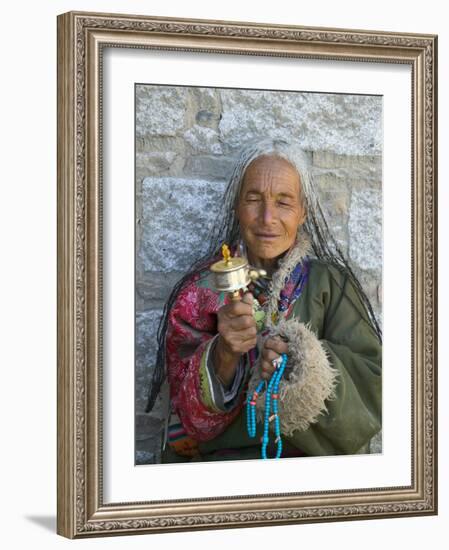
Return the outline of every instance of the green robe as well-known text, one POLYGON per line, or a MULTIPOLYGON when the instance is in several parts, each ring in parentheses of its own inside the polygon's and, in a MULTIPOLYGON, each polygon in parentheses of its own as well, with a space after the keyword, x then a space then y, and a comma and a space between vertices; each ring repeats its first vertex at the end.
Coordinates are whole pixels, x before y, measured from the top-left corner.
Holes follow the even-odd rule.
MULTIPOLYGON (((287 320, 295 319, 305 324, 313 332, 326 354, 331 368, 338 371, 334 394, 325 404, 326 409, 305 429, 298 429, 288 436, 282 434, 284 451, 294 448, 299 449, 309 456, 352 454, 366 451, 370 440, 381 429, 382 381, 381 370, 382 356, 381 345, 356 292, 346 274, 320 260, 311 259, 308 281, 296 302, 287 320)), ((264 428, 258 421, 256 438, 250 438, 247 433, 246 418, 246 406, 222 434, 209 441, 198 443, 202 461, 261 458, 259 439, 264 428)), ((162 455, 162 462, 181 462, 193 460, 176 455, 167 445, 162 455)), ((239 392, 245 391, 248 386, 249 372, 247 372, 239 392)), ((275 447, 271 442, 268 451, 270 457, 275 455, 275 447)))

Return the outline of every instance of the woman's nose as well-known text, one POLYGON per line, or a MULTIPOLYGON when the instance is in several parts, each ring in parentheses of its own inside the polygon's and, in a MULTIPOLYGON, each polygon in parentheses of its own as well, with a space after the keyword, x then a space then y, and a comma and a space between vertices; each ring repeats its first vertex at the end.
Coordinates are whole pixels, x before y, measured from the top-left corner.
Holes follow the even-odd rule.
POLYGON ((264 224, 269 225, 273 220, 275 215, 273 205, 269 203, 264 203, 263 208, 262 215, 264 224))

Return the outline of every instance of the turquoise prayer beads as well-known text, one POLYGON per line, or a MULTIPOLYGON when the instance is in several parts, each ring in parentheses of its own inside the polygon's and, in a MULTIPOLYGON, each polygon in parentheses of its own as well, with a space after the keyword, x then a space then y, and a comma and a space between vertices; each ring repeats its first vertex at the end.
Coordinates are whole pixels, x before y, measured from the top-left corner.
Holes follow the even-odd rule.
MULTIPOLYGON (((287 354, 282 354, 281 359, 271 377, 266 390, 264 418, 264 429, 261 441, 262 442, 261 453, 263 459, 267 459, 267 449, 269 441, 269 423, 274 420, 274 425, 276 449, 276 456, 273 458, 280 458, 282 453, 282 442, 280 430, 280 425, 278 409, 279 385, 287 363, 287 354)), ((249 437, 255 437, 256 433, 256 401, 266 382, 262 380, 251 395, 248 395, 247 402, 247 429, 249 437)))

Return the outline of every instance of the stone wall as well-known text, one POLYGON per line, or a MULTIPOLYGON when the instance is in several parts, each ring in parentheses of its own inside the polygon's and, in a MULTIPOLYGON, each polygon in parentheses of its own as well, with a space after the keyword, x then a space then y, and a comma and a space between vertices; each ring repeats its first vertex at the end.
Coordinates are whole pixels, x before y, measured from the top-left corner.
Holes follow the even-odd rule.
MULTIPOLYGON (((156 331, 164 303, 173 285, 192 262, 204 252, 207 234, 220 207, 223 191, 241 147, 249 140, 268 136, 295 138, 310 156, 315 183, 331 227, 365 288, 381 323, 382 237, 382 102, 381 97, 370 96, 229 89, 137 85, 136 90, 136 444, 136 464, 158 462, 158 448, 163 426, 161 406, 167 392, 161 395, 152 414, 144 413, 149 381, 156 357, 156 331)), ((381 439, 379 435, 371 443, 371 451, 381 451, 381 439)))

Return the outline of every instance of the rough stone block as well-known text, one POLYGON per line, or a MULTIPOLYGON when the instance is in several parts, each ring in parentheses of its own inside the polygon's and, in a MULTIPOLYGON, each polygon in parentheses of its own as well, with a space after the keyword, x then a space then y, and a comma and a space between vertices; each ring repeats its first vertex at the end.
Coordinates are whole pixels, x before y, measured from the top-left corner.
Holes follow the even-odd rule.
POLYGON ((136 150, 137 154, 142 153, 161 153, 172 152, 181 153, 185 152, 185 142, 182 136, 177 136, 143 135, 136 137, 136 150))
POLYGON ((382 267, 382 196, 381 192, 371 189, 357 190, 352 191, 349 221, 348 225, 350 242, 350 254, 352 261, 362 269, 372 269, 380 271, 382 267))
POLYGON ((327 150, 317 150, 313 152, 312 161, 314 168, 331 169, 335 171, 337 169, 348 169, 352 172, 362 172, 368 174, 382 166, 381 165, 382 159, 380 154, 363 154, 357 155, 344 153, 340 154, 327 150))
POLYGON ((222 154, 222 148, 218 139, 219 137, 217 131, 213 129, 196 124, 189 129, 182 135, 190 146, 192 154, 202 154, 202 153, 218 155, 222 154))
POLYGON ((140 413, 136 415, 136 424, 135 424, 137 435, 136 440, 141 441, 151 439, 158 435, 162 431, 163 427, 162 419, 146 413, 140 413))
POLYGON ((220 212, 225 183, 200 180, 169 178, 146 178, 143 183, 143 202, 141 247, 138 253, 138 262, 142 263, 143 271, 156 271, 160 272, 181 271, 186 271, 192 262, 199 258, 207 251, 209 231, 220 212))
POLYGON ((184 129, 186 113, 186 102, 188 91, 186 87, 178 87, 154 85, 142 85, 136 87, 136 134, 138 137, 155 135, 160 136, 174 136, 184 129))
POLYGON ((157 331, 162 312, 160 309, 156 310, 140 311, 136 312, 135 354, 136 360, 135 372, 136 380, 135 388, 136 406, 137 410, 143 411, 146 405, 150 378, 152 372, 156 361, 157 347, 157 331))
POLYGON ((223 114, 219 127, 222 139, 232 146, 237 146, 248 141, 262 136, 279 137, 292 137, 305 149, 313 151, 320 150, 353 155, 377 154, 381 151, 382 139, 382 101, 380 97, 333 94, 315 94, 295 92, 277 92, 253 90, 221 90, 223 114))
POLYGON ((156 458, 155 453, 143 450, 137 450, 136 453, 136 465, 139 465, 152 464, 156 463, 156 458))
POLYGON ((136 309, 139 311, 147 310, 156 307, 162 307, 172 290, 177 281, 182 277, 183 272, 142 272, 136 282, 136 309))
POLYGON ((208 127, 217 130, 221 115, 221 102, 219 92, 219 90, 214 88, 191 88, 191 102, 194 118, 193 116, 194 123, 204 127, 208 127))
POLYGON ((370 453, 373 454, 378 454, 382 453, 382 431, 381 431, 372 438, 370 442, 370 453))
POLYGON ((231 157, 206 155, 194 155, 187 157, 185 167, 183 173, 185 177, 190 177, 196 179, 200 179, 207 180, 212 182, 225 180, 228 181, 233 171, 235 164, 235 159, 231 157))
POLYGON ((330 228, 340 248, 344 254, 348 254, 348 227, 347 229, 350 201, 350 191, 347 186, 345 180, 330 172, 323 173, 314 173, 314 182, 320 201, 322 207, 330 228))
POLYGON ((146 177, 155 176, 165 176, 181 172, 185 162, 184 158, 174 151, 168 151, 166 152, 156 152, 152 153, 144 152, 139 154, 136 158, 136 176, 139 182, 146 177))

